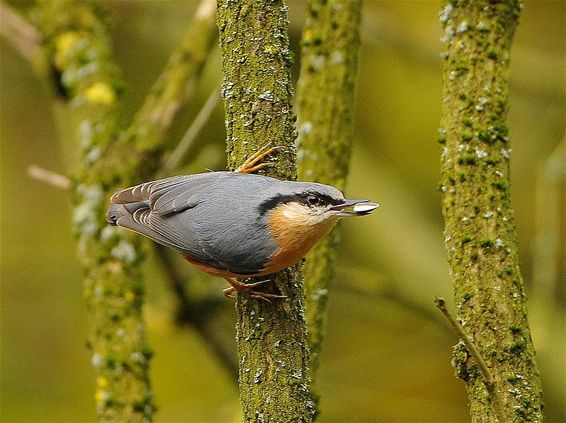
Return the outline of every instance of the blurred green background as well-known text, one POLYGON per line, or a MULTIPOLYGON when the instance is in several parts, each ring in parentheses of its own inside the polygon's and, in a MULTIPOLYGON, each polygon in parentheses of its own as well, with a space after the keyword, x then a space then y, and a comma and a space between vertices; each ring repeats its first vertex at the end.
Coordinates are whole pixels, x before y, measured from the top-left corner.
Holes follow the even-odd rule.
MULTIPOLYGON (((457 340, 431 301, 436 294, 452 298, 443 240, 439 192, 439 150, 436 143, 441 94, 439 1, 365 1, 360 70, 358 79, 355 146, 347 195, 374 199, 383 206, 370 217, 344 223, 337 279, 330 303, 328 330, 317 387, 322 399, 320 422, 469 422, 464 384, 452 376, 451 349, 457 340)), ((52 91, 6 41, 0 38, 1 246, 1 420, 7 422, 74 422, 94 420, 94 380, 86 347, 87 319, 83 301, 81 276, 70 226, 71 214, 68 194, 27 177, 26 168, 33 164, 68 175, 74 147, 59 140, 52 91)), ((531 329, 543 377, 547 422, 566 422, 565 327, 565 205, 564 161, 566 5, 564 1, 526 1, 512 52, 509 123, 512 146, 512 192, 519 238, 522 272, 528 288, 531 329)), ((216 361, 207 344, 194 330, 175 326, 173 314, 174 299, 154 262, 148 243, 146 317, 149 341, 155 352, 151 373, 158 411, 156 422, 239 422, 238 395, 234 378, 216 361)), ((180 39, 196 7, 197 1, 123 1, 106 3, 116 56, 128 85, 124 101, 125 118, 134 113, 180 39)), ((190 153, 190 162, 182 171, 188 173, 223 168, 223 112, 219 105, 190 153)), ((183 118, 186 124, 195 116, 220 76, 220 58, 216 47, 208 62, 198 96, 183 118)), ((296 51, 307 3, 293 0, 290 4, 291 34, 296 51)), ((228 301, 216 327, 229 343, 235 342, 233 302, 228 301)), ((207 279, 183 267, 195 290, 209 288, 221 296, 222 279, 207 279)), ((18 10, 28 11, 30 2, 11 2, 18 10)), ((183 134, 180 129, 170 137, 174 143, 183 134)))

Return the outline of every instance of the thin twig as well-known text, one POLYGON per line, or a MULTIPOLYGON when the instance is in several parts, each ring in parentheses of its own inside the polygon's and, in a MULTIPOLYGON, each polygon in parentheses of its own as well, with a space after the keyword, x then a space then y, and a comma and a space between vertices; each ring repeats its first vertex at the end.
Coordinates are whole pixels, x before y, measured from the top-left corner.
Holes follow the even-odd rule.
POLYGON ((161 173, 165 175, 168 174, 177 169, 186 153, 202 129, 205 124, 209 119, 217 104, 220 98, 219 92, 220 86, 220 81, 212 90, 207 100, 197 115, 181 140, 172 152, 163 167, 161 173))
POLYGON ((72 189, 73 185, 72 181, 67 177, 58 173, 42 168, 36 165, 31 165, 27 168, 27 172, 29 176, 35 179, 43 182, 55 187, 68 191, 72 189))
POLYGON ((41 49, 40 42, 40 34, 37 28, 25 19, 15 10, 0 0, 0 34, 8 40, 18 51, 23 57, 33 64, 40 56, 41 49))
POLYGON ((476 363, 482 376, 484 384, 490 396, 493 409, 499 423, 504 423, 507 421, 505 414, 504 407, 493 378, 490 371, 474 343, 464 330, 463 326, 455 319, 447 308, 446 305, 445 299, 441 297, 435 297, 434 300, 436 306, 444 315, 446 317, 465 345, 468 351, 476 363))

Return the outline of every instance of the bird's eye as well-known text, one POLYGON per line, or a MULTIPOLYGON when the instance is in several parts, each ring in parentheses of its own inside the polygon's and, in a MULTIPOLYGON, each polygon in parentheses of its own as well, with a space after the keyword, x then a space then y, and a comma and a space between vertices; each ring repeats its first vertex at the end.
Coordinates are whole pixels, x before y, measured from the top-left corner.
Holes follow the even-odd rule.
POLYGON ((307 200, 307 202, 308 204, 313 206, 318 204, 319 203, 319 199, 316 195, 310 194, 312 195, 308 195, 307 200))

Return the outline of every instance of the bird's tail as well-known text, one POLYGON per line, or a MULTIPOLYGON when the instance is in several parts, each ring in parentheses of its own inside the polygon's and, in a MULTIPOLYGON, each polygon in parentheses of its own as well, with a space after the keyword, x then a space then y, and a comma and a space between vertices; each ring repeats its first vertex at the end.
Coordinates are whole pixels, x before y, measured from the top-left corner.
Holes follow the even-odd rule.
POLYGON ((119 204, 111 203, 107 213, 106 216, 106 221, 112 225, 116 226, 119 218, 125 215, 125 213, 123 213, 128 211, 122 206, 124 205, 119 204))
POLYGON ((149 210, 149 206, 147 202, 140 201, 124 204, 119 204, 111 202, 110 206, 106 215, 107 222, 113 225, 122 225, 122 222, 118 223, 118 220, 122 217, 126 216, 130 219, 134 214, 134 213, 140 209, 145 210, 149 210))

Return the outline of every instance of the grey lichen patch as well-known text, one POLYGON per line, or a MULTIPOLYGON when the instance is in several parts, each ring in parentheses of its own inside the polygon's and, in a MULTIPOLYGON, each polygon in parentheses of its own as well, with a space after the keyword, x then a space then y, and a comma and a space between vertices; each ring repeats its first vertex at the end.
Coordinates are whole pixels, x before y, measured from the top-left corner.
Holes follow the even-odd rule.
POLYGON ((102 188, 98 185, 94 185, 78 184, 76 188, 77 204, 73 211, 73 221, 74 231, 78 238, 79 253, 85 257, 89 249, 89 244, 94 236, 98 233, 102 225, 99 213, 100 212, 104 196, 102 188))
POLYGON ((442 24, 446 24, 449 21, 454 8, 451 2, 447 0, 444 7, 439 14, 439 19, 442 24))
POLYGON ((111 257, 129 264, 133 264, 138 258, 137 252, 135 247, 130 243, 124 240, 123 240, 118 243, 110 252, 111 257))
POLYGON ((452 361, 452 365, 455 371, 456 377, 465 381, 469 381, 469 380, 477 375, 477 370, 470 369, 468 364, 470 360, 470 356, 463 342, 464 341, 459 341, 453 348, 452 361))

